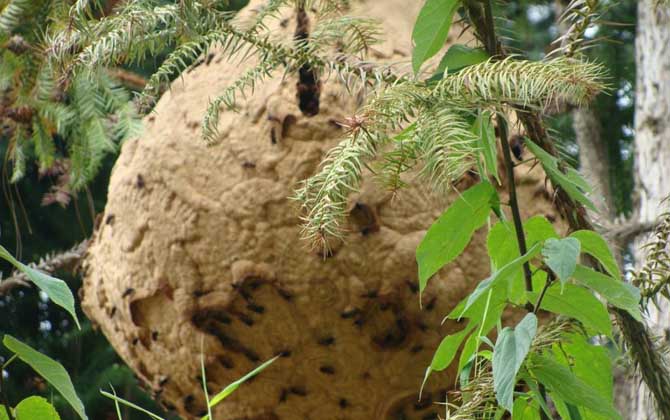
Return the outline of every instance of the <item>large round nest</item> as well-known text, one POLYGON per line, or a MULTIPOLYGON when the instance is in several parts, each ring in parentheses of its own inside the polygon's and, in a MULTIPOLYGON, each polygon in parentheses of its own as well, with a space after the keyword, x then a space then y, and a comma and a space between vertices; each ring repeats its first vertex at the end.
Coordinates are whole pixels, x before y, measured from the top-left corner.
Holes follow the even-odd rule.
MULTIPOLYGON (((444 410, 436 403, 454 383, 453 369, 430 377, 421 401, 417 397, 423 375, 441 338, 460 327, 456 322, 441 323, 443 316, 488 273, 484 231, 477 233, 464 254, 434 279, 418 305, 415 250, 427 228, 452 198, 442 199, 417 181, 394 197, 367 175, 360 192, 350 199, 349 234, 325 256, 300 239, 299 207, 289 199, 299 182, 314 173, 325 153, 343 134, 337 122, 353 114, 362 99, 349 96, 334 76, 322 84, 318 114, 306 117, 297 106, 296 79, 276 77, 257 87, 252 97, 240 102, 240 113, 222 112, 220 143, 207 148, 200 139, 200 122, 210 98, 228 86, 252 63, 230 63, 213 53, 176 82, 147 119, 143 138, 125 142, 111 179, 107 206, 86 258, 83 307, 118 352, 163 403, 188 419, 205 414, 199 354, 204 354, 209 392, 214 393, 275 354, 283 357, 215 409, 216 419, 426 419, 444 410)), ((387 42, 373 51, 374 60, 408 59, 412 26, 421 2, 369 0, 355 6, 354 13, 381 20, 387 42)), ((543 180, 537 172, 519 171, 519 192, 526 214, 555 214, 544 194, 543 180)), ((291 38, 295 20, 289 15, 277 22, 277 32, 291 38)), ((464 189, 474 180, 464 179, 458 188, 464 189)))

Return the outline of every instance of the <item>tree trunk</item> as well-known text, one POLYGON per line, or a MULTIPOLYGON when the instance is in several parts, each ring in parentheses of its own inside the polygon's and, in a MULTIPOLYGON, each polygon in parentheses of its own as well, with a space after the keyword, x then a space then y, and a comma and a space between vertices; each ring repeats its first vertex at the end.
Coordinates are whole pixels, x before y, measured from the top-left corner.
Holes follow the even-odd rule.
POLYGON ((600 122, 595 111, 589 108, 584 108, 573 111, 573 125, 579 150, 581 172, 590 182, 593 187, 593 197, 599 210, 600 217, 605 218, 604 222, 612 222, 616 215, 616 209, 610 185, 610 176, 609 159, 606 145, 602 138, 600 122))
MULTIPOLYGON (((663 210, 662 202, 670 193, 670 9, 654 0, 643 0, 638 3, 638 30, 636 40, 636 65, 637 69, 635 125, 636 133, 636 147, 635 151, 637 203, 641 223, 652 223, 663 210)), ((631 412, 625 418, 636 420, 656 419, 653 398, 649 397, 646 387, 635 377, 631 382, 631 412)), ((670 328, 670 306, 668 300, 660 299, 658 307, 650 305, 648 309, 650 325, 654 332, 662 336, 664 331, 670 328)), ((639 266, 644 260, 644 252, 640 250, 640 245, 644 244, 646 237, 640 237, 635 246, 635 256, 639 266)))

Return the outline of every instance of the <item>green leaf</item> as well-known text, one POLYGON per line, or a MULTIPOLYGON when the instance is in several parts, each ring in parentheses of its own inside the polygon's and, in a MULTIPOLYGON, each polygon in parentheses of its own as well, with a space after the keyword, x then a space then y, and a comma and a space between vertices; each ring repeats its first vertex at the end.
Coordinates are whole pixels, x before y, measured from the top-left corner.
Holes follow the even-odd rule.
POLYGON ((433 77, 436 78, 442 78, 445 72, 450 74, 469 66, 481 63, 487 60, 489 56, 482 48, 471 48, 461 44, 456 44, 451 46, 443 56, 437 68, 433 77))
POLYGON ((3 339, 3 343, 9 350, 13 352, 24 362, 30 366, 57 390, 70 405, 82 420, 87 420, 87 418, 83 404, 77 395, 71 380, 67 372, 61 364, 20 341, 9 335, 5 335, 3 339))
POLYGON ((441 371, 447 368, 451 363, 456 355, 457 351, 466 335, 471 331, 475 325, 471 322, 468 327, 455 334, 448 335, 444 337, 434 355, 430 367, 432 371, 441 371))
MULTIPOLYGON (((555 285, 549 287, 541 303, 541 309, 573 318, 581 322, 587 329, 596 333, 600 333, 612 337, 612 327, 608 313, 605 307, 591 292, 584 288, 571 284, 567 284, 563 287, 563 291, 555 285)), ((536 302, 539 295, 538 289, 536 287, 533 292, 527 292, 528 296, 531 302, 536 302)))
POLYGON ((502 314, 506 306, 506 301, 492 298, 493 292, 492 288, 486 301, 487 305, 479 318, 471 318, 471 323, 477 324, 476 331, 468 337, 463 347, 459 360, 458 370, 460 371, 469 363, 476 353, 482 341, 481 338, 487 335, 499 321, 502 314))
MULTIPOLYGON (((487 238, 487 247, 489 255, 495 267, 500 267, 506 264, 520 255, 516 235, 516 231, 512 223, 500 221, 491 228, 487 238)), ((523 222, 523 228, 525 235, 527 247, 531 247, 537 243, 542 242, 550 238, 559 238, 554 227, 544 216, 534 216, 523 222)))
POLYGON ((15 408, 16 416, 16 420, 60 420, 60 416, 52 405, 44 398, 36 396, 31 396, 21 401, 15 408))
POLYGON ((588 343, 587 338, 580 334, 571 334, 561 345, 563 351, 570 357, 572 364, 571 369, 578 378, 598 391, 601 396, 611 403, 613 400, 613 385, 614 381, 612 373, 612 363, 606 348, 602 346, 594 345, 588 343))
POLYGON ((496 398, 499 404, 511 412, 513 412, 513 394, 516 381, 516 376, 526 357, 537 329, 537 317, 532 313, 528 313, 515 329, 507 328, 503 329, 496 343, 493 354, 493 368, 494 389, 496 394, 496 398))
POLYGON ((616 279, 622 279, 622 275, 620 271, 616 260, 607 243, 604 238, 595 231, 585 230, 580 230, 572 233, 570 236, 579 240, 581 244, 582 252, 588 253, 600 262, 610 275, 616 279))
MULTIPOLYGON (((547 418, 552 418, 552 414, 542 393, 540 392, 539 385, 535 379, 530 377, 527 372, 523 372, 521 378, 525 382, 529 389, 531 395, 539 410, 540 408, 546 414, 547 418)), ((538 415, 540 414, 538 410, 538 415)))
POLYGON ((576 281, 601 295, 610 304, 626 311, 637 320, 641 322, 643 321, 640 309, 640 305, 641 295, 639 289, 632 285, 616 279, 591 269, 582 265, 577 265, 573 276, 576 281))
POLYGON ((412 52, 412 64, 414 72, 417 73, 424 62, 433 56, 445 45, 453 19, 454 14, 460 2, 457 0, 426 0, 418 16, 413 30, 412 37, 414 44, 414 48, 412 52))
POLYGON ((574 238, 569 238, 557 239, 551 238, 546 240, 542 252, 546 264, 558 277, 562 284, 565 284, 574 272, 580 253, 580 241, 574 238))
MULTIPOLYGON (((217 405, 231 394, 241 385, 264 370, 274 362, 276 361, 279 356, 275 356, 274 358, 268 360, 245 375, 241 378, 231 383, 227 386, 210 400, 209 408, 212 408, 217 405)), ((209 416, 206 415, 200 419, 203 420, 209 420, 209 416)))
POLYGON ((539 411, 540 408, 536 401, 532 400, 529 402, 527 397, 520 397, 514 400, 512 420, 540 420, 540 416, 539 411))
POLYGON ((441 371, 447 368, 454 358, 465 336, 473 329, 476 324, 472 322, 470 322, 467 327, 457 333, 448 335, 444 337, 434 354, 431 364, 426 370, 420 389, 420 396, 428 378, 433 371, 441 371))
POLYGON ((461 314, 462 315, 487 291, 498 283, 504 281, 521 269, 524 263, 531 259, 540 252, 541 244, 537 243, 526 254, 513 260, 501 268, 486 279, 480 282, 475 289, 469 296, 461 314))
POLYGON ((597 209, 587 196, 586 196, 582 187, 586 184, 576 171, 568 171, 568 175, 559 168, 559 163, 558 159, 548 153, 541 148, 526 137, 524 141, 526 146, 540 161, 547 175, 553 182, 561 187, 572 199, 577 201, 593 211, 597 213, 597 209))
MULTIPOLYGON (((519 248, 517 242, 516 231, 512 223, 500 221, 491 229, 487 238, 487 246, 493 267, 501 267, 519 256, 519 248)), ((526 238, 527 247, 531 247, 537 243, 542 242, 550 238, 559 238, 552 224, 544 216, 535 216, 530 218, 523 223, 523 228, 526 238)), ((507 298, 512 302, 516 304, 524 304, 526 297, 523 276, 523 272, 519 271, 515 275, 510 277, 507 282, 507 298)))
POLYGON ((8 416, 7 415, 6 409, 4 405, 0 404, 0 420, 9 420, 8 416))
POLYGON ((479 114, 473 125, 473 133, 478 137, 478 146, 483 155, 486 173, 493 176, 500 182, 497 166, 497 146, 495 132, 493 125, 491 122, 492 115, 488 112, 484 111, 479 114))
POLYGON ((497 323, 497 319, 494 321, 490 314, 503 310, 506 304, 505 288, 498 285, 490 288, 490 302, 486 299, 480 299, 465 309, 469 296, 460 301, 456 306, 444 319, 454 319, 459 320, 462 318, 467 318, 475 322, 475 324, 480 323, 486 317, 487 322, 492 321, 494 327, 497 323), (493 312, 490 311, 493 307, 493 312))
POLYGON ((436 273, 444 266, 456 258, 465 248, 470 241, 475 231, 485 223, 489 214, 491 205, 496 196, 496 192, 491 184, 487 182, 482 182, 468 189, 434 222, 417 248, 416 255, 419 271, 420 292, 424 290, 430 277, 436 273))
POLYGON ((14 258, 5 248, 0 245, 0 256, 9 262, 20 271, 26 274, 29 279, 41 290, 46 293, 53 302, 66 310, 71 315, 79 329, 81 329, 75 310, 75 302, 74 297, 70 289, 64 281, 50 276, 23 264, 14 258))
POLYGON ((567 367, 562 365, 551 358, 537 354, 532 354, 530 359, 531 361, 531 372, 546 388, 554 393, 567 403, 586 408, 595 412, 606 416, 611 419, 621 419, 621 417, 612 406, 611 402, 601 396, 599 392, 581 380, 567 367))

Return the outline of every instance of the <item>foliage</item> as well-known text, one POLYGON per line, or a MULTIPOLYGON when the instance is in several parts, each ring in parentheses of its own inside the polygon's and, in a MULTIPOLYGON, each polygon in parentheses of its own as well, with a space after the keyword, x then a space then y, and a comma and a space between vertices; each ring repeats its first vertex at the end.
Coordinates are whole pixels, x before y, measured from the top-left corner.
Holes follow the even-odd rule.
POLYGON ((9 141, 6 157, 13 162, 12 182, 16 182, 25 176, 26 166, 32 156, 39 163, 40 171, 47 173, 60 165, 66 167, 67 178, 60 187, 67 194, 85 187, 98 173, 105 155, 116 151, 119 142, 138 133, 139 123, 128 92, 119 86, 104 70, 86 71, 69 80, 63 80, 48 60, 43 45, 47 32, 66 26, 69 20, 68 10, 70 1, 64 0, 4 0, 0 5, 0 121, 8 127, 5 134, 9 141))
MULTIPOLYGON (((5 405, 0 405, 0 419, 13 420, 32 420, 38 418, 46 420, 60 420, 60 416, 52 404, 40 397, 32 396, 25 398, 12 409, 9 403, 6 387, 3 380, 5 369, 16 359, 21 360, 32 368, 58 391, 82 420, 88 420, 84 406, 73 385, 71 378, 61 363, 45 355, 10 335, 5 335, 3 339, 4 346, 14 354, 0 368, 0 395, 5 405)), ((72 304, 62 305, 70 312, 80 328, 74 310, 74 301, 69 290, 63 281, 46 275, 19 262, 0 245, 0 257, 9 261, 20 270, 26 273, 31 280, 56 302, 68 293, 72 300, 72 304), (43 286, 49 282, 54 284, 47 287, 43 286)), ((274 362, 280 356, 276 356, 262 364, 238 380, 230 384, 210 400, 207 395, 208 410, 217 405, 235 391, 241 385, 258 374, 274 362)), ((118 420, 122 419, 121 413, 118 407, 119 402, 145 413, 158 420, 164 419, 138 406, 114 395, 101 390, 102 394, 114 400, 117 407, 118 420)), ((207 396, 206 378, 204 368, 204 360, 201 356, 204 391, 207 396)), ((211 411, 201 420, 212 420, 211 411)))
MULTIPOLYGON (((501 418, 507 410, 516 418, 549 418, 549 400, 563 418, 621 418, 612 407, 611 369, 588 370, 591 365, 610 367, 608 358, 594 338, 606 340, 614 335, 607 307, 641 321, 640 291, 623 280, 605 240, 593 231, 578 231, 561 239, 543 216, 522 221, 514 192, 514 173, 507 136, 506 115, 513 109, 535 117, 548 109, 589 104, 605 87, 603 67, 586 59, 586 31, 601 15, 598 1, 575 2, 569 5, 564 19, 573 23, 553 57, 537 61, 517 55, 505 55, 495 32, 492 2, 428 0, 418 18, 413 35, 412 75, 397 67, 361 61, 365 51, 378 40, 374 23, 342 15, 346 1, 273 0, 254 18, 239 22, 224 7, 224 1, 187 0, 173 5, 140 0, 125 3, 114 14, 97 18, 87 11, 86 2, 79 2, 67 12, 74 23, 48 34, 49 69, 55 69, 71 85, 99 74, 106 65, 137 64, 168 44, 177 47, 150 78, 140 99, 147 111, 173 78, 215 45, 227 59, 255 58, 255 64, 211 103, 203 121, 203 137, 214 142, 220 109, 234 110, 236 98, 275 73, 325 75, 333 73, 350 89, 374 88, 357 115, 343 122, 348 135, 327 155, 318 173, 304 182, 295 194, 302 206, 305 237, 319 244, 342 234, 349 195, 356 190, 369 163, 380 160, 379 176, 391 189, 402 188, 404 175, 417 171, 441 194, 450 189, 468 171, 477 171, 481 182, 463 193, 432 226, 417 251, 421 292, 425 290, 431 277, 463 251, 475 231, 489 225, 488 249, 492 271, 447 317, 468 320, 464 329, 443 339, 424 378, 443 370, 458 358, 460 389, 453 393, 459 405, 448 404, 451 418, 501 418), (291 8, 299 15, 313 9, 318 21, 309 37, 297 37, 292 44, 274 40, 266 21, 291 8), (442 48, 456 11, 472 26, 485 50, 459 45, 446 52, 435 73, 426 78, 419 68, 442 48), (513 224, 508 221, 489 178, 498 178, 496 129, 505 163, 513 224), (506 308, 524 308, 528 313, 517 326, 502 328, 501 315, 506 308), (585 253, 603 265, 597 271, 579 263, 585 253), (538 327, 537 313, 547 311, 558 321, 538 327), (497 325, 497 341, 489 338, 497 325)), ((558 194, 564 194, 574 213, 592 207, 589 185, 549 147, 530 134, 524 142, 535 164, 541 164, 558 194)), ((38 155, 47 155, 49 131, 36 126, 31 130, 38 155)), ((13 8, 5 9, 8 22, 20 14, 13 8)), ((130 404, 110 393, 105 394, 117 402, 130 404)))
MULTIPOLYGON (((492 262, 492 273, 452 312, 451 317, 470 319, 466 328, 442 341, 425 375, 445 369, 454 359, 463 341, 471 334, 477 333, 467 352, 471 359, 458 364, 465 393, 470 378, 491 371, 492 387, 498 406, 489 398, 482 398, 480 407, 462 406, 455 410, 475 410, 478 419, 498 416, 502 408, 513 413, 514 406, 530 401, 536 402, 534 411, 538 418, 546 415, 547 399, 571 413, 596 413, 612 418, 621 418, 613 408, 611 395, 600 395, 593 385, 574 372, 592 355, 591 346, 578 347, 566 358, 551 351, 531 350, 537 331, 536 313, 542 309, 582 325, 578 331, 558 332, 550 346, 568 345, 572 339, 586 341, 594 336, 612 337, 612 327, 606 308, 592 293, 597 291, 611 306, 628 311, 637 319, 641 319, 639 308, 640 292, 632 286, 623 286, 621 280, 577 265, 583 247, 578 237, 555 238, 553 231, 532 229, 549 222, 523 226, 518 213, 518 203, 513 195, 511 204, 517 240, 506 242, 507 248, 488 249, 491 255, 502 253, 512 256, 508 261, 492 262), (506 305, 526 307, 530 312, 516 328, 502 329, 495 343, 485 339, 506 305), (479 361, 480 343, 492 350, 491 364, 479 361), (524 276, 526 293, 520 293, 511 283, 524 276), (515 403, 514 391, 521 380, 528 391, 516 394, 522 403, 515 403), (536 238, 533 245, 526 248, 527 234, 536 238)), ((513 190, 514 181, 503 126, 505 109, 510 106, 542 110, 555 103, 586 104, 603 88, 601 67, 571 58, 556 58, 535 63, 510 56, 501 60, 494 58, 462 67, 458 72, 422 82, 398 76, 391 86, 378 90, 350 127, 349 136, 328 155, 319 173, 307 180, 296 196, 306 210, 305 229, 307 238, 325 241, 329 235, 338 235, 348 196, 358 186, 366 163, 396 143, 392 133, 400 131, 402 149, 395 149, 392 156, 382 154, 382 161, 404 162, 397 174, 415 166, 405 162, 423 160, 425 174, 438 189, 446 189, 470 167, 487 168, 481 175, 491 175, 495 144, 490 141, 488 130, 467 130, 468 122, 488 111, 495 112, 513 190), (437 140, 439 153, 431 147, 437 140)), ((463 251, 474 231, 484 226, 490 212, 502 217, 492 186, 484 181, 463 193, 431 228, 417 250, 420 286, 423 292, 429 278, 463 251)), ((526 144, 553 183, 567 193, 570 199, 594 209, 588 197, 589 186, 574 169, 566 166, 557 158, 526 138, 526 144)), ((444 37, 440 19, 451 21, 452 6, 442 7, 440 17, 428 12, 436 5, 428 1, 420 14, 414 32, 415 49, 413 59, 415 72, 434 51, 434 38, 424 35, 425 27, 434 26, 433 36, 444 37)), ((613 261, 611 252, 588 234, 585 248, 599 260, 613 261)), ((572 56, 579 48, 579 35, 568 39, 566 47, 572 56)), ((461 394, 461 401, 473 401, 472 394, 461 394)), ((601 380, 611 383, 611 370, 601 380)))
POLYGON ((74 298, 69 288, 64 281, 55 278, 45 274, 35 269, 25 265, 16 260, 5 248, 0 245, 0 257, 8 261, 19 270, 27 275, 27 277, 49 297, 52 301, 66 310, 73 318, 78 328, 81 328, 75 312, 74 302, 74 298))
MULTIPOLYGON (((206 382, 206 377, 204 374, 204 363, 202 364, 203 374, 203 389, 206 397, 208 414, 202 417, 201 420, 213 420, 211 409, 223 401, 236 390, 245 382, 257 375, 273 363, 279 356, 275 357, 263 363, 242 377, 227 386, 210 400, 207 389, 206 382)), ((117 396, 112 388, 112 393, 101 391, 102 395, 106 396, 114 401, 116 405, 119 420, 122 420, 119 408, 119 403, 125 405, 141 412, 147 415, 154 420, 166 420, 161 417, 130 402, 117 396)))
MULTIPOLYGON (((16 357, 29 365, 58 390, 74 409, 82 420, 87 420, 84 407, 75 390, 68 374, 61 364, 37 351, 11 336, 7 335, 3 339, 3 344, 16 355, 16 357)), ((18 413, 21 404, 16 407, 18 413)))

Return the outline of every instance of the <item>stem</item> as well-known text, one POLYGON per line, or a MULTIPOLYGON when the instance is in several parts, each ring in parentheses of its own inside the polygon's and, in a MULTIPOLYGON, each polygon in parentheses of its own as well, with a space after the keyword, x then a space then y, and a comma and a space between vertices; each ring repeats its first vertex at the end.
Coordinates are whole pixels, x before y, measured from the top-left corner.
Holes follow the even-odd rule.
MULTIPOLYGON (((541 397, 545 402, 547 401, 546 390, 544 384, 540 383, 539 382, 539 387, 538 389, 541 397)), ((539 411, 541 420, 551 420, 549 417, 541 407, 539 411)))
MULTIPOLYGON (((511 208, 517 239, 520 255, 525 255, 527 252, 527 248, 524 231, 517 198, 514 171, 514 164, 512 160, 508 136, 507 124, 504 118, 498 113, 497 121, 507 176, 509 195, 509 204, 511 208)), ((487 52, 492 56, 498 55, 500 49, 496 38, 492 7, 492 0, 484 0, 484 23, 486 30, 481 35, 485 40, 487 52)), ((533 291, 532 282, 532 275, 529 262, 523 264, 525 287, 528 292, 533 291)), ((525 308, 530 312, 534 311, 532 304, 528 303, 525 308)))
POLYGON ((17 354, 14 354, 3 364, 1 369, 3 370, 7 368, 18 356, 17 354))
MULTIPOLYGON (((509 202, 512 213, 520 255, 524 255, 528 252, 520 213, 518 200, 516 192, 516 188, 514 172, 514 167, 511 156, 510 148, 507 136, 507 126, 506 122, 502 116, 498 115, 497 119, 502 148, 507 176, 509 195, 509 202)), ((532 275, 529 262, 525 262, 523 266, 525 286, 527 291, 532 291, 532 275)), ((533 306, 529 302, 526 306, 530 313, 534 311, 533 306)))
POLYGON ((4 380, 4 369, 0 369, 0 392, 1 396, 7 416, 8 420, 14 420, 14 417, 11 411, 9 401, 8 394, 7 396, 4 380))
POLYGON ((490 29, 485 35, 486 37, 485 41, 487 50, 490 56, 494 56, 498 55, 499 51, 496 38, 495 29, 493 18, 492 4, 492 0, 484 0, 484 6, 485 10, 484 17, 486 27, 490 29))
POLYGON ((546 282, 541 292, 535 305, 533 313, 535 314, 539 311, 541 304, 546 292, 552 283, 555 278, 553 272, 550 272, 546 282))

